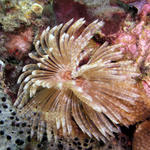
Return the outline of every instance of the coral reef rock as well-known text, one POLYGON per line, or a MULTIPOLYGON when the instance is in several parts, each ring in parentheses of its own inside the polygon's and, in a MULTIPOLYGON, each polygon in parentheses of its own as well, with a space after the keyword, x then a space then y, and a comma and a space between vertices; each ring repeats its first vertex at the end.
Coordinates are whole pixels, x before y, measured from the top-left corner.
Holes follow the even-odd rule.
POLYGON ((29 135, 30 131, 30 127, 28 126, 27 125, 27 121, 24 120, 18 116, 15 109, 12 105, 11 101, 8 95, 4 94, 3 90, 1 88, 0 90, 0 149, 3 150, 18 150, 22 149, 23 150, 27 142, 27 139, 26 139, 29 135))
POLYGON ((137 128, 135 134, 134 132, 133 146, 133 150, 149 150, 150 148, 150 121, 148 120, 140 124, 137 128))
POLYGON ((42 15, 43 7, 44 7, 44 3, 42 1, 38 3, 37 4, 36 0, 17 0, 12 1, 8 0, 4 0, 0 2, 0 9, 1 7, 0 15, 0 22, 4 31, 15 31, 13 30, 22 26, 20 25, 30 25, 32 21, 33 17, 35 19, 42 15))

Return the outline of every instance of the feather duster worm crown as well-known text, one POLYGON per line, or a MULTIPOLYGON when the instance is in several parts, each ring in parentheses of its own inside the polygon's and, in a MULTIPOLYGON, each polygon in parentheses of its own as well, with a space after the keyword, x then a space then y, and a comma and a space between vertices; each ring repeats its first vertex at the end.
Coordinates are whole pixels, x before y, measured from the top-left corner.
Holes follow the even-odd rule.
POLYGON ((119 49, 120 45, 108 46, 107 41, 102 45, 95 48, 86 48, 94 34, 103 26, 103 22, 97 20, 93 22, 81 31, 81 28, 86 21, 82 18, 73 23, 73 19, 63 25, 61 24, 50 29, 49 27, 41 33, 40 39, 36 42, 35 46, 37 53, 36 55, 30 54, 28 55, 39 63, 35 64, 28 64, 23 68, 23 72, 18 79, 18 83, 21 83, 18 94, 18 97, 14 105, 26 116, 33 111, 36 115, 30 116, 33 125, 31 134, 33 135, 34 131, 34 126, 38 124, 38 130, 37 137, 41 140, 45 128, 46 128, 48 139, 51 140, 51 130, 53 130, 55 136, 59 135, 71 138, 75 137, 76 131, 77 130, 81 131, 90 137, 94 137, 98 140, 102 140, 104 141, 109 140, 113 133, 119 131, 117 124, 129 125, 133 123, 141 117, 145 111, 138 106, 144 105, 141 91, 136 86, 136 82, 135 78, 140 75, 138 68, 133 63, 131 60, 124 60, 124 57, 122 53, 119 49), (88 58, 86 62, 81 64, 85 58, 88 58), (79 36, 76 35, 80 30, 79 36))

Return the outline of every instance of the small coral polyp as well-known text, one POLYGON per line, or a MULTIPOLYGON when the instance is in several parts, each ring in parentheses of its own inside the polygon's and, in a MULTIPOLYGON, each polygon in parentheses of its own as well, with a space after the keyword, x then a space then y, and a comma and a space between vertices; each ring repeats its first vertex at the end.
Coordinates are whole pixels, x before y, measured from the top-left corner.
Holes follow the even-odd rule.
POLYGON ((18 93, 18 98, 14 104, 22 114, 29 118, 33 124, 31 134, 33 136, 35 126, 38 126, 37 135, 38 139, 41 140, 46 127, 47 136, 49 140, 51 139, 53 130, 55 137, 60 136, 71 139, 77 136, 79 132, 87 135, 90 137, 94 137, 98 140, 102 140, 105 142, 113 136, 113 132, 119 132, 118 123, 126 126, 133 124, 137 121, 144 119, 145 115, 147 112, 145 104, 147 99, 146 95, 135 80, 140 76, 140 72, 137 66, 132 60, 125 60, 123 52, 119 50, 120 44, 109 46, 107 42, 103 43, 103 45, 96 47, 88 46, 95 33, 100 30, 104 23, 101 21, 96 20, 83 29, 82 26, 86 21, 82 18, 74 22, 72 19, 65 24, 61 24, 50 29, 49 27, 41 34, 40 39, 36 42, 35 46, 37 54, 30 53, 29 56, 38 62, 37 64, 28 64, 23 68, 23 72, 19 78, 17 83, 21 83, 18 93), (86 62, 82 60, 86 57, 86 62))

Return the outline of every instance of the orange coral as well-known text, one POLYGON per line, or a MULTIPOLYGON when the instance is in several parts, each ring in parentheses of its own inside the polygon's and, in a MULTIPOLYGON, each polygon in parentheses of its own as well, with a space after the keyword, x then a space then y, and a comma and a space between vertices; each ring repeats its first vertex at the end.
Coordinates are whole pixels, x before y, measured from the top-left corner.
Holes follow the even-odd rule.
POLYGON ((78 37, 75 36, 78 31, 85 22, 85 19, 80 19, 75 22, 72 20, 63 25, 61 24, 50 29, 49 26, 41 35, 40 40, 36 41, 35 47, 38 55, 29 54, 30 57, 38 62, 37 64, 32 64, 26 65, 23 69, 24 73, 18 78, 18 83, 21 83, 17 99, 14 105, 27 117, 29 116, 33 124, 31 135, 33 135, 35 126, 38 125, 38 138, 41 139, 45 126, 49 140, 51 137, 51 131, 52 129, 56 137, 60 134, 65 137, 75 137, 77 128, 78 129, 90 137, 94 137, 98 140, 102 140, 104 141, 109 140, 113 133, 119 131, 117 124, 122 124, 127 126, 145 118, 147 111, 145 103, 147 103, 147 98, 141 87, 138 84, 136 80, 140 75, 139 69, 132 60, 125 60, 123 53, 119 49, 121 45, 115 45, 109 46, 106 41, 102 46, 87 48, 90 40, 97 31, 103 26, 103 22, 99 22, 98 20, 94 21, 83 30, 78 37), (88 58, 86 62, 82 60, 87 57, 88 58))

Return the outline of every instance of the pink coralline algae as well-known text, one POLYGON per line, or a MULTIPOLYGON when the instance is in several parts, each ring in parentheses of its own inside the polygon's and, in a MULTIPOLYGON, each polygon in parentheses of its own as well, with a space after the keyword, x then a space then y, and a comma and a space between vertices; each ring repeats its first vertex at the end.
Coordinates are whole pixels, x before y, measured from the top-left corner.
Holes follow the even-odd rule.
POLYGON ((122 28, 119 32, 112 36, 116 38, 111 42, 114 44, 116 44, 121 43, 122 47, 122 48, 119 49, 124 52, 127 56, 127 57, 132 59, 135 60, 140 68, 142 75, 142 83, 146 92, 149 97, 150 95, 150 65, 149 67, 150 61, 150 52, 149 54, 150 46, 150 26, 148 23, 149 19, 148 14, 150 11, 150 3, 144 5, 140 14, 139 13, 140 20, 136 22, 126 20, 122 28))
POLYGON ((141 14, 143 19, 146 19, 147 14, 150 13, 150 4, 148 4, 150 3, 146 4, 143 6, 141 14))
POLYGON ((30 49, 32 44, 33 36, 32 28, 31 27, 27 28, 24 32, 22 32, 18 35, 12 34, 8 34, 9 39, 7 43, 6 41, 5 47, 7 48, 9 54, 12 56, 16 57, 17 59, 21 59, 24 55, 28 53, 30 49))
POLYGON ((128 52, 136 56, 137 56, 138 52, 137 52, 136 37, 136 36, 132 34, 126 33, 122 32, 124 33, 121 33, 115 41, 114 43, 121 43, 122 45, 123 46, 119 49, 124 52, 128 52))

